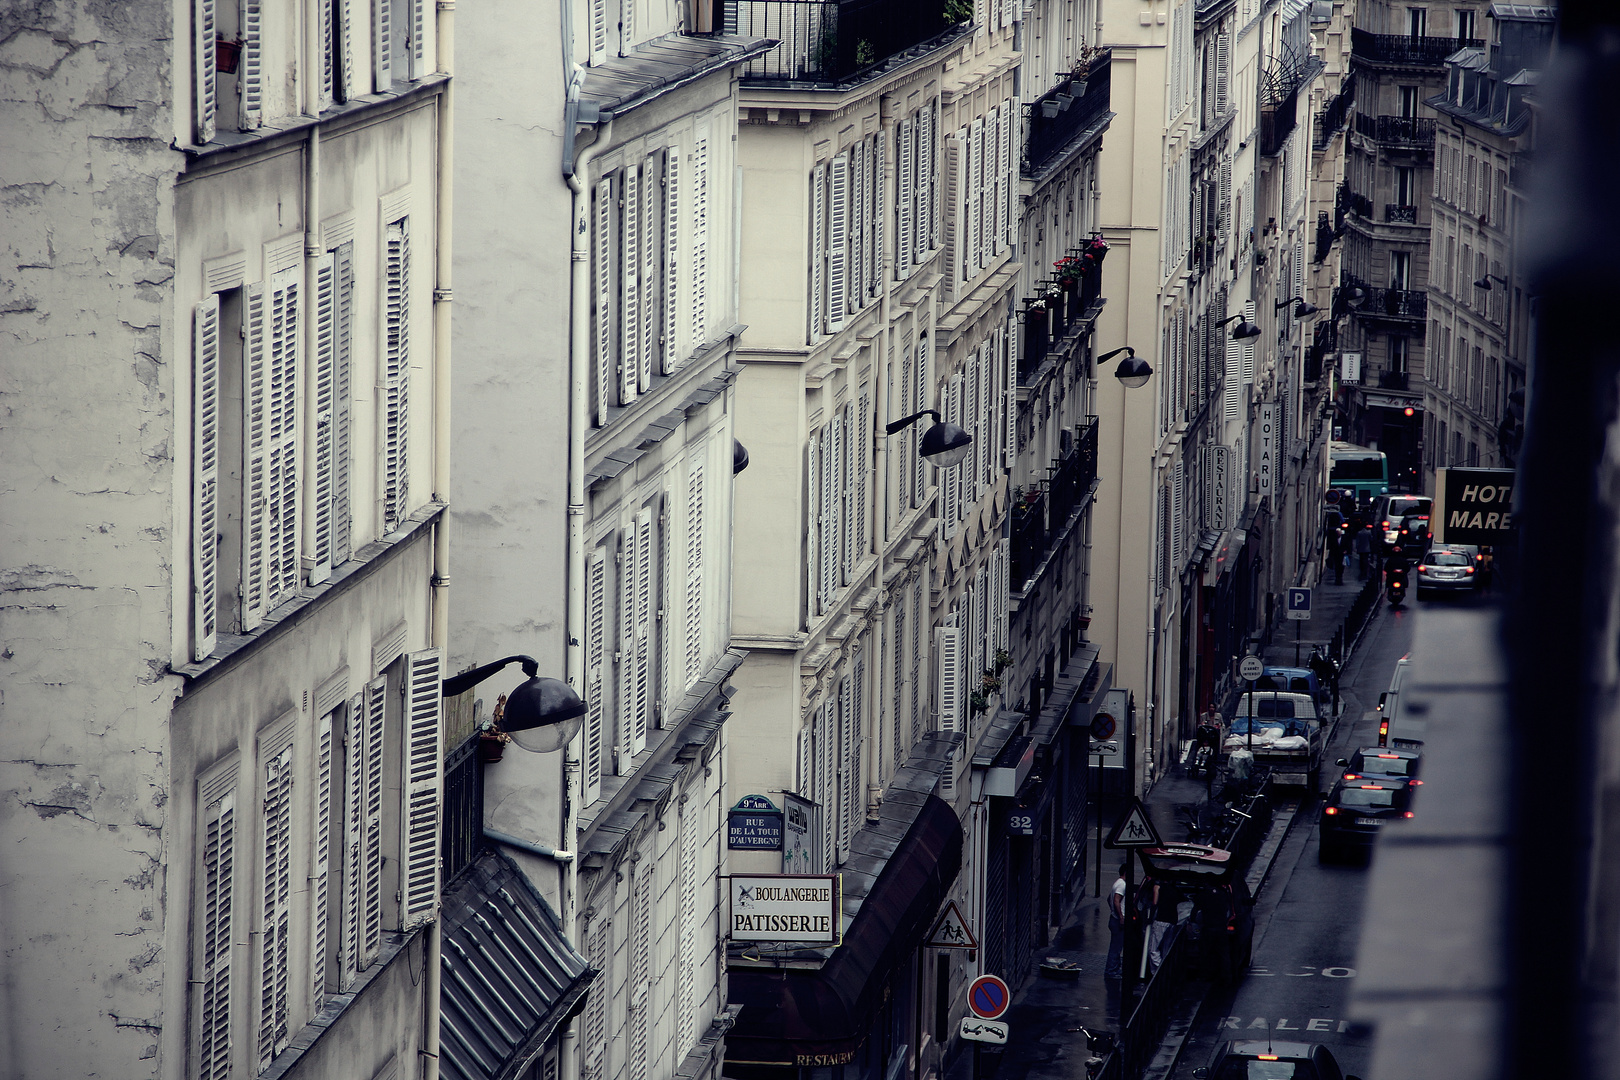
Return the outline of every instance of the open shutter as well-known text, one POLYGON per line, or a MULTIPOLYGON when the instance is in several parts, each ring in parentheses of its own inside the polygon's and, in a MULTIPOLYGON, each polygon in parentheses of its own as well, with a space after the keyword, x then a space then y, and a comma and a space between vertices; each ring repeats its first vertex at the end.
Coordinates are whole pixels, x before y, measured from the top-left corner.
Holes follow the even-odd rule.
POLYGON ((698 910, 699 869, 698 865, 700 808, 705 804, 698 798, 688 798, 681 809, 679 824, 680 833, 679 862, 679 926, 676 995, 677 1045, 691 1047, 697 1036, 697 999, 695 984, 698 962, 699 915, 698 910))
POLYGON ((192 0, 193 137, 198 145, 212 141, 216 134, 217 98, 216 69, 216 0, 192 0))
POLYGON ((440 844, 440 810, 442 799, 442 662, 439 648, 407 654, 408 697, 407 702, 406 820, 402 846, 403 909, 403 926, 408 929, 427 923, 436 916, 439 896, 440 844))
POLYGON ((594 218, 595 228, 591 246, 594 272, 594 362, 597 399, 596 426, 606 426, 612 400, 612 387, 615 357, 613 351, 612 301, 613 280, 612 259, 613 179, 610 175, 597 182, 594 218))
POLYGON ((823 314, 826 305, 825 280, 826 243, 825 220, 825 165, 818 164, 812 169, 810 197, 810 282, 808 340, 813 345, 823 332, 823 314))
POLYGON ((614 749, 616 775, 628 775, 632 769, 631 731, 634 723, 634 707, 636 691, 635 636, 636 618, 636 584, 639 574, 638 551, 632 519, 620 533, 617 592, 618 606, 618 643, 614 654, 617 667, 617 682, 614 749))
POLYGON ((847 151, 836 156, 831 163, 828 233, 828 295, 826 311, 826 328, 828 333, 836 333, 843 328, 847 302, 848 268, 847 261, 848 233, 849 162, 847 151))
POLYGON ((986 159, 985 116, 979 116, 972 122, 970 135, 971 155, 971 167, 969 183, 971 253, 972 276, 976 276, 987 264, 987 242, 986 231, 994 224, 986 219, 985 213, 988 207, 986 187, 987 165, 986 159))
POLYGON ((314 415, 313 452, 313 503, 308 510, 313 516, 313 547, 308 575, 308 584, 317 585, 328 579, 332 565, 333 416, 334 412, 336 346, 336 272, 335 253, 328 252, 316 262, 315 349, 313 360, 314 415))
POLYGON ((1216 38, 1216 63, 1215 96, 1217 114, 1224 114, 1228 107, 1230 68, 1231 61, 1230 52, 1230 34, 1221 32, 1216 38))
POLYGON ((704 559, 705 546, 704 473, 703 456, 700 448, 694 451, 690 463, 688 477, 686 528, 687 553, 686 566, 686 603, 685 626, 686 650, 686 686, 690 687, 701 676, 704 658, 705 630, 703 596, 707 574, 704 559))
POLYGON ((839 683, 838 704, 839 729, 836 735, 836 747, 838 762, 838 799, 837 857, 840 863, 847 859, 855 815, 856 802, 854 764, 859 737, 855 724, 853 685, 853 678, 847 675, 839 683))
POLYGON ((838 559, 837 542, 838 502, 840 491, 838 476, 842 449, 841 424, 835 416, 824 428, 823 459, 821 464, 820 525, 820 610, 824 613, 830 610, 838 584, 838 559))
POLYGON ((351 502, 353 369, 352 332, 354 281, 353 241, 340 245, 334 252, 335 274, 333 389, 331 432, 330 561, 332 567, 340 566, 349 559, 352 549, 352 506, 351 502))
POLYGON ((265 77, 263 55, 263 0, 241 0, 241 51, 238 64, 241 110, 239 126, 243 131, 259 128, 263 121, 263 98, 265 77))
POLYGON ((944 224, 947 276, 952 283, 952 296, 959 296, 960 292, 955 289, 955 284, 966 279, 964 234, 965 216, 963 201, 964 181, 963 166, 965 149, 964 128, 946 138, 943 167, 945 176, 944 207, 946 218, 944 224))
POLYGON ((265 548, 270 502, 268 405, 270 377, 267 353, 267 297, 264 283, 252 283, 244 289, 243 333, 244 369, 243 406, 244 452, 242 494, 241 628, 245 633, 260 625, 269 606, 266 594, 267 565, 271 555, 265 548))
POLYGON ((198 1076, 210 1080, 224 1080, 231 1075, 231 1048, 232 958, 235 935, 233 923, 236 791, 232 788, 205 803, 200 824, 202 836, 200 969, 198 976, 200 996, 198 1018, 198 1076))
MULTIPOLYGON (((608 1042, 606 1023, 608 993, 588 994, 582 1017, 582 1045, 580 1050, 584 1080, 602 1080, 608 1042)), ((590 968, 607 974, 611 969, 611 919, 604 914, 590 923, 585 933, 585 957, 590 968)))
POLYGON ((314 15, 317 20, 317 30, 321 40, 321 58, 320 81, 318 96, 318 111, 323 112, 333 104, 337 91, 335 86, 339 71, 336 51, 341 45, 336 35, 334 23, 334 4, 343 0, 315 0, 314 15))
POLYGON ((870 141, 862 139, 849 150, 850 168, 848 209, 846 229, 849 243, 848 262, 847 311, 851 314, 858 312, 865 302, 867 283, 867 229, 868 177, 870 162, 870 141))
POLYGON ((1017 420, 1018 412, 1017 387, 1018 383, 1017 342, 1017 324, 1015 318, 1009 317, 1003 340, 1006 379, 1005 396, 1006 417, 1005 428, 1005 467, 1009 472, 1015 467, 1018 450, 1017 420))
POLYGON ((218 565, 219 392, 219 304, 217 295, 195 306, 193 336, 192 557, 192 659, 201 661, 211 655, 217 644, 218 565))
MULTIPOLYGON (((1254 338, 1244 338, 1242 344, 1242 380, 1245 385, 1253 384, 1255 377, 1255 353, 1254 338)), ((1244 303, 1243 307, 1244 321, 1252 323, 1255 317, 1255 301, 1249 300, 1244 303)))
POLYGON ((663 301, 662 360, 664 374, 672 374, 678 366, 682 355, 678 344, 678 323, 680 282, 684 269, 678 257, 680 214, 680 150, 672 147, 665 151, 663 224, 665 245, 664 256, 665 269, 663 301))
POLYGON ((852 514, 854 525, 854 544, 853 561, 858 564, 869 549, 869 523, 873 513, 868 503, 867 484, 870 467, 870 445, 873 436, 869 395, 863 387, 859 397, 854 430, 851 434, 855 452, 854 458, 853 497, 852 514))
POLYGON ((863 228, 871 229, 871 242, 869 246, 870 269, 868 275, 868 284, 870 295, 876 297, 881 291, 883 283, 888 201, 888 190, 886 172, 886 142, 880 133, 872 137, 872 193, 871 212, 863 223, 863 228))
POLYGON ((867 689, 865 677, 866 664, 865 659, 867 637, 863 635, 853 652, 851 680, 852 684, 849 714, 848 736, 845 743, 848 799, 847 822, 844 841, 846 849, 865 819, 864 764, 862 749, 866 741, 865 708, 867 689))
MULTIPOLYGON (((931 403, 928 399, 930 346, 927 338, 923 337, 917 347, 916 363, 913 368, 913 406, 907 413, 918 412, 929 407, 931 403)), ((921 507, 926 494, 926 474, 927 464, 920 451, 916 436, 910 444, 908 452, 913 468, 912 507, 921 507)))
POLYGON ((380 949, 383 911, 382 877, 383 859, 382 826, 384 733, 386 721, 386 677, 379 677, 366 686, 364 715, 362 801, 362 888, 360 920, 360 968, 367 966, 377 957, 380 949))
POLYGON ((913 261, 920 264, 930 253, 932 242, 932 209, 931 196, 934 180, 934 130, 932 105, 921 108, 917 114, 917 145, 914 254, 913 261))
POLYGON ((659 323, 657 313, 659 297, 658 267, 660 230, 658 221, 659 197, 656 179, 656 155, 647 159, 643 167, 641 184, 642 198, 641 244, 642 258, 640 293, 641 323, 635 360, 638 392, 644 393, 651 389, 654 355, 657 348, 659 323))
POLYGON ((589 64, 594 65, 603 63, 607 58, 608 19, 607 14, 607 0, 589 0, 589 64))
POLYGON ((314 818, 309 886, 310 894, 310 951, 309 955, 310 1011, 312 1015, 321 1011, 326 995, 327 928, 329 915, 329 876, 332 846, 333 754, 333 714, 328 712, 320 716, 315 726, 315 778, 313 800, 314 818))
POLYGON ((407 456, 409 369, 410 365, 409 344, 410 244, 407 218, 388 224, 386 232, 385 322, 382 400, 383 411, 382 482, 384 532, 391 532, 403 522, 408 507, 407 456))
POLYGON ((302 268, 293 268, 273 275, 270 282, 268 362, 269 366, 268 475, 267 569, 266 586, 268 610, 297 594, 300 574, 300 558, 298 442, 298 361, 301 343, 301 319, 302 268))
POLYGON ((1225 421, 1229 423, 1238 419, 1241 400, 1241 370, 1243 346, 1223 334, 1226 339, 1226 360, 1223 395, 1223 411, 1225 421))
POLYGON ((618 359, 619 399, 621 404, 628 405, 635 400, 639 385, 638 365, 640 353, 639 333, 641 328, 639 274, 641 259, 640 248, 640 170, 638 164, 629 164, 621 172, 620 221, 618 252, 621 283, 619 311, 620 325, 620 346, 618 359))
POLYGON ((291 838, 293 777, 292 714, 283 722, 277 721, 276 728, 286 731, 282 738, 271 737, 282 746, 268 750, 261 741, 261 758, 264 782, 261 825, 262 851, 260 890, 262 917, 259 936, 259 1005, 257 1055, 260 1072, 289 1042, 289 1001, 288 984, 290 952, 291 838))
POLYGON ((1007 231, 1008 161, 1007 145, 1011 102, 1004 101, 996 107, 994 115, 995 129, 994 137, 995 146, 994 163, 995 169, 994 192, 994 226, 992 231, 993 253, 999 253, 1005 245, 1007 231))
POLYGON ((657 860, 647 859, 635 868, 631 896, 631 922, 627 995, 629 1036, 627 1050, 628 1080, 649 1080, 649 1048, 651 1029, 651 989, 654 868, 657 860))
POLYGON ((584 787, 583 802, 588 806, 600 796, 600 783, 604 767, 604 704, 603 697, 606 642, 605 601, 606 554, 599 548, 589 554, 587 563, 585 611, 586 656, 586 699, 588 706, 584 745, 583 779, 584 787))
POLYGON ((908 276, 914 248, 915 198, 913 120, 904 117, 897 125, 899 150, 898 159, 898 183, 896 203, 897 236, 895 264, 897 280, 908 276))
POLYGON ((342 922, 339 956, 339 992, 349 990, 362 966, 361 933, 364 886, 364 789, 365 785, 364 718, 367 693, 356 694, 348 706, 344 741, 344 765, 343 786, 344 808, 342 922))
POLYGON ((643 508, 635 515, 635 559, 633 644, 635 677, 633 697, 633 716, 629 733, 629 751, 633 755, 645 749, 651 711, 653 664, 651 635, 654 610, 652 598, 653 582, 653 512, 651 508, 643 508))
POLYGON ((705 133, 696 138, 693 157, 692 216, 692 257, 691 261, 692 305, 692 341, 694 348, 700 347, 707 339, 708 298, 707 283, 707 250, 709 215, 709 142, 705 133))
POLYGON ((428 38, 426 23, 427 0, 411 0, 411 38, 409 44, 412 64, 410 78, 414 80, 424 78, 429 72, 426 62, 426 46, 428 38))
POLYGON ((838 816, 837 793, 837 755, 839 720, 837 693, 829 692, 823 699, 818 711, 816 747, 817 769, 817 800, 820 809, 822 860, 822 873, 830 873, 837 864, 838 816))
POLYGON ((822 456, 819 433, 809 435, 806 452, 805 555, 807 600, 807 611, 812 616, 822 614, 822 574, 819 556, 822 506, 820 469, 822 456))
POLYGON ((392 29, 391 0, 372 0, 373 92, 384 92, 392 88, 391 56, 392 52, 392 29))
MULTIPOLYGON (((960 713, 962 708, 960 674, 962 661, 961 648, 961 630, 953 624, 935 628, 935 651, 937 659, 936 702, 938 710, 938 728, 942 731, 961 731, 960 713)), ((952 615, 951 622, 957 617, 952 615)))
POLYGON ((980 365, 981 351, 976 349, 969 355, 964 374, 964 409, 961 425, 971 438, 969 453, 958 468, 963 475, 963 514, 977 504, 983 472, 982 464, 985 441, 980 430, 980 365))

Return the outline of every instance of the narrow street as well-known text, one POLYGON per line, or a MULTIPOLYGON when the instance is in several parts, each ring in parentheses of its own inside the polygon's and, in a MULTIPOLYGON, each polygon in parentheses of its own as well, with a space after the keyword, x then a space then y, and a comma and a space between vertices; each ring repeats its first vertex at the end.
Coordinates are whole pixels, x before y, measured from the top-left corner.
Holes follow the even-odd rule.
MULTIPOLYGON (((1253 964, 1245 980, 1233 988, 1217 988, 1205 1000, 1171 1075, 1178 1080, 1191 1080, 1194 1070, 1207 1064, 1220 1041, 1235 1038, 1294 1040, 1327 1044, 1347 1074, 1367 1075, 1373 1033, 1350 1022, 1348 1013, 1367 881, 1366 868, 1318 864, 1317 797, 1303 803, 1255 906, 1256 936, 1253 964)), ((1327 753, 1329 763, 1376 739, 1376 705, 1399 659, 1411 648, 1414 607, 1392 610, 1382 603, 1340 682, 1345 706, 1327 753)), ((1324 786, 1337 776, 1337 768, 1324 769, 1324 786)))

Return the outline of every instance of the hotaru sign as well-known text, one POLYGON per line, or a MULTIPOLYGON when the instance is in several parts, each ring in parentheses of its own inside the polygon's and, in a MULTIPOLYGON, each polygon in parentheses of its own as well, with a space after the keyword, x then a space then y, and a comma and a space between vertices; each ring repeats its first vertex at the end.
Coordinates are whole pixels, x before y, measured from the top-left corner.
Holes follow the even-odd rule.
POLYGON ((732 850, 781 850, 783 845, 783 813, 767 798, 760 795, 746 795, 728 811, 728 847, 732 850))
POLYGON ((840 877, 836 875, 738 875, 730 877, 730 939, 736 941, 801 942, 835 944, 840 936, 840 877))
POLYGON ((1515 474, 1514 469, 1442 468, 1437 470, 1436 498, 1431 517, 1431 531, 1438 542, 1459 544, 1496 545, 1506 543, 1512 531, 1512 502, 1515 474))

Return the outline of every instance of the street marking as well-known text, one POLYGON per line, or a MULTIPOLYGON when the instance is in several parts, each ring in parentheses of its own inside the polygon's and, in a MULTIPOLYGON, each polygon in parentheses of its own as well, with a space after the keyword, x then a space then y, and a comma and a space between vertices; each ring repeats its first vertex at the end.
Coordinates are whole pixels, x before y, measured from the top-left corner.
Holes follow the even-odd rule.
POLYGON ((1239 1030, 1263 1030, 1328 1032, 1345 1033, 1350 1029, 1352 1022, 1348 1020, 1329 1018, 1308 1018, 1302 1029, 1298 1024, 1290 1023, 1289 1018, 1279 1018, 1273 1027, 1268 1017, 1255 1017, 1246 1024, 1242 1022, 1244 1018, 1239 1016, 1225 1016, 1216 1025, 1217 1032, 1224 1029, 1239 1030))
POLYGON ((1356 974, 1355 969, 1347 967, 1331 967, 1322 969, 1322 974, 1327 977, 1336 978, 1353 978, 1356 974))

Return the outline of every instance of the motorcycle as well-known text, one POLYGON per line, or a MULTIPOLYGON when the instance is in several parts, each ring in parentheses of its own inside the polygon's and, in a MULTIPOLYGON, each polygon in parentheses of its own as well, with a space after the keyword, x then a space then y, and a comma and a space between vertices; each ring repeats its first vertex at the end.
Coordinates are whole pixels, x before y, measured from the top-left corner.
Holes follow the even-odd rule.
POLYGON ((1188 774, 1195 777, 1210 777, 1217 762, 1221 731, 1218 725, 1201 723, 1196 730, 1193 748, 1188 763, 1188 774))
POLYGON ((1392 570, 1387 574, 1386 585, 1386 593, 1388 601, 1391 607, 1398 607, 1403 603, 1406 595, 1407 585, 1406 574, 1404 570, 1392 570))

